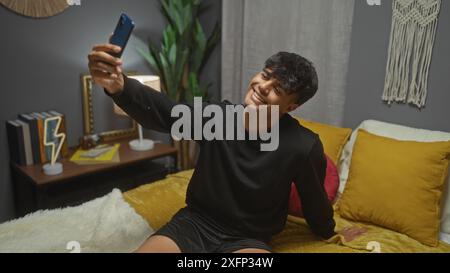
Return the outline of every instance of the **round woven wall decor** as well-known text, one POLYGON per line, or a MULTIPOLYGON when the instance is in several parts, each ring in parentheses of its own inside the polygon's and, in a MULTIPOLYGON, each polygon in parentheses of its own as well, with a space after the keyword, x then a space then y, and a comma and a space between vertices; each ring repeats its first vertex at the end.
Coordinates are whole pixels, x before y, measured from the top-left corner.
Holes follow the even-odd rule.
POLYGON ((17 13, 26 16, 36 18, 43 18, 53 16, 60 13, 69 7, 68 0, 0 0, 0 4, 17 13))

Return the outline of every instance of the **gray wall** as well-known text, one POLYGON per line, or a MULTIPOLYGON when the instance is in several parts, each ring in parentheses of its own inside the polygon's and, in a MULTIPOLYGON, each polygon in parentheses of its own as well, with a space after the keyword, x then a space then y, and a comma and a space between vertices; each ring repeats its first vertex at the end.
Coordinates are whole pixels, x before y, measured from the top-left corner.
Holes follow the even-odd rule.
POLYGON ((426 108, 420 110, 416 107, 405 104, 394 104, 390 106, 382 102, 381 98, 384 86, 384 80, 390 31, 392 11, 390 0, 383 0, 380 7, 367 5, 365 1, 357 0, 355 4, 353 24, 353 29, 348 79, 348 84, 345 111, 344 125, 353 128, 366 119, 375 119, 415 127, 450 132, 450 15, 450 1, 442 1, 442 7, 429 79, 429 93, 426 108))
MULTIPOLYGON (((82 2, 80 7, 71 7, 60 15, 45 19, 33 19, 20 16, 0 6, 0 32, 2 36, 0 45, 1 97, 0 118, 1 118, 0 135, 0 223, 14 217, 13 193, 9 170, 9 156, 4 121, 17 118, 17 114, 34 111, 44 111, 53 109, 66 114, 69 145, 74 145, 83 133, 80 74, 87 73, 87 56, 92 45, 106 41, 113 29, 121 12, 125 12, 136 21, 137 27, 135 33, 142 38, 152 37, 153 41, 159 41, 165 22, 161 14, 158 0, 136 0, 132 1, 118 0, 91 0, 82 2)), ((217 47, 206 67, 203 78, 212 82, 211 93, 218 98, 220 82, 220 48, 217 47)), ((200 19, 208 32, 221 17, 221 1, 213 0, 204 1, 209 7, 200 19)), ((142 73, 151 73, 149 67, 130 45, 124 56, 125 70, 133 70, 142 73)))

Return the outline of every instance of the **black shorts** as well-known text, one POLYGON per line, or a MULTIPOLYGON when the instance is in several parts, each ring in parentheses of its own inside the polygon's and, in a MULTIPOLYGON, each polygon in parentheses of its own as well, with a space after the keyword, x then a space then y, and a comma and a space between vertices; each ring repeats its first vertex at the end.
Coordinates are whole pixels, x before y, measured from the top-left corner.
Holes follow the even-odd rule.
POLYGON ((234 235, 197 212, 191 209, 186 207, 177 212, 169 222, 151 236, 158 235, 165 236, 173 240, 178 246, 183 253, 229 253, 248 248, 265 250, 273 252, 267 243, 263 240, 234 235))

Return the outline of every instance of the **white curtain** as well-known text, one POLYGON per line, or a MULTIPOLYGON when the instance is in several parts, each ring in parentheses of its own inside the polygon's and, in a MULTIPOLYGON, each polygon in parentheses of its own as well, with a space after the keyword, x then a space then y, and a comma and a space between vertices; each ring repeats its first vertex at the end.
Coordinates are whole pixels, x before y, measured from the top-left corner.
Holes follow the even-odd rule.
POLYGON ((310 60, 315 64, 319 77, 319 90, 315 97, 292 114, 305 118, 342 126, 344 110, 346 82, 348 67, 354 0, 223 0, 222 69, 222 98, 229 100, 234 103, 242 103, 250 79, 263 68, 265 60, 272 55, 280 51, 295 52, 310 60))

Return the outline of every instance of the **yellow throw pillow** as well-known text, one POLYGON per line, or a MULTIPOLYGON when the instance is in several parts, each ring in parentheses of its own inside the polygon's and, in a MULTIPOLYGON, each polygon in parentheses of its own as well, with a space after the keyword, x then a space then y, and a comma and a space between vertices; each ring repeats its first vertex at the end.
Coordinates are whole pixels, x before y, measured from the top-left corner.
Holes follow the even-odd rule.
POLYGON ((450 149, 450 142, 435 142, 429 143, 410 141, 401 141, 374 135, 359 129, 353 152, 347 185, 339 202, 339 212, 342 217, 352 220, 372 223, 404 234, 428 246, 437 246, 440 222, 440 203, 448 172, 450 149))
POLYGON ((306 120, 298 118, 296 118, 302 126, 303 126, 318 134, 321 140, 324 147, 325 154, 327 154, 334 163, 339 167, 339 161, 343 148, 347 142, 352 132, 352 129, 346 128, 341 128, 321 123, 306 120))

